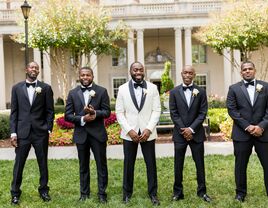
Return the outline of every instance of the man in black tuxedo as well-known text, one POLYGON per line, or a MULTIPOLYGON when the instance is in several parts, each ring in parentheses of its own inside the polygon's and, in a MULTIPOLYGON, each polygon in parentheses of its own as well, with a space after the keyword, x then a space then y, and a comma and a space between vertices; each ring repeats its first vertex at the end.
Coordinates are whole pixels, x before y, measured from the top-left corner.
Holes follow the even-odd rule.
POLYGON ((48 144, 49 134, 52 130, 54 117, 54 108, 53 93, 51 88, 48 84, 38 81, 37 77, 39 73, 39 65, 35 62, 30 62, 26 68, 26 80, 14 85, 12 89, 11 102, 10 129, 11 127, 11 142, 15 149, 16 156, 13 173, 13 180, 11 186, 11 197, 12 195, 11 203, 15 205, 19 203, 21 192, 20 188, 22 181, 22 177, 24 166, 32 145, 34 147, 39 167, 40 175, 40 180, 39 193, 41 198, 45 201, 50 201, 48 182, 48 169, 47 164, 48 144))
POLYGON ((233 140, 235 160, 235 171, 236 193, 235 199, 241 202, 243 202, 247 193, 247 166, 252 150, 253 145, 264 170, 264 178, 266 190, 266 194, 268 195, 268 83, 255 79, 256 70, 254 64, 249 61, 241 63, 241 69, 240 73, 243 79, 242 81, 230 86, 227 98, 227 104, 228 112, 234 123, 231 136, 233 140))
POLYGON ((110 108, 109 97, 106 89, 93 83, 94 76, 91 68, 87 67, 82 67, 79 71, 79 77, 81 86, 78 86, 70 91, 67 100, 65 114, 65 120, 75 124, 74 134, 73 137, 77 147, 80 170, 80 197, 79 201, 85 201, 90 195, 90 174, 89 170, 90 154, 90 148, 93 152, 96 163, 98 179, 98 196, 101 203, 107 203, 107 196, 106 191, 108 180, 107 159, 106 155, 107 139, 107 133, 104 124, 104 118, 108 118, 110 115, 110 108))
POLYGON ((202 124, 206 117, 208 107, 207 102, 207 98, 205 90, 192 83, 195 76, 195 69, 191 66, 185 66, 182 70, 181 74, 183 83, 170 91, 170 112, 174 125, 173 136, 175 156, 174 166, 175 180, 173 190, 173 201, 184 199, 182 180, 183 182, 183 168, 185 155, 188 144, 191 149, 193 159, 195 163, 197 171, 197 180, 198 184, 197 191, 197 195, 205 201, 208 202, 212 201, 206 193, 204 158, 204 148, 205 132, 202 124))

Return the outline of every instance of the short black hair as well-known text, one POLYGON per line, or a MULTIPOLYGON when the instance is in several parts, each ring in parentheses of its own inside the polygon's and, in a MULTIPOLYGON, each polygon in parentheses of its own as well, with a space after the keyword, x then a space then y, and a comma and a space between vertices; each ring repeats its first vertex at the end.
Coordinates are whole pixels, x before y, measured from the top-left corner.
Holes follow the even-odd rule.
POLYGON ((255 65, 252 61, 246 60, 248 61, 243 61, 241 64, 241 71, 243 66, 245 64, 252 64, 252 65, 255 69, 255 65))
POLYGON ((133 65, 137 63, 142 65, 144 68, 144 66, 141 62, 137 61, 134 61, 130 66, 130 71, 132 69, 133 65))
POLYGON ((79 71, 84 70, 89 70, 92 74, 93 76, 93 69, 87 66, 83 66, 85 67, 81 67, 79 70, 79 71))

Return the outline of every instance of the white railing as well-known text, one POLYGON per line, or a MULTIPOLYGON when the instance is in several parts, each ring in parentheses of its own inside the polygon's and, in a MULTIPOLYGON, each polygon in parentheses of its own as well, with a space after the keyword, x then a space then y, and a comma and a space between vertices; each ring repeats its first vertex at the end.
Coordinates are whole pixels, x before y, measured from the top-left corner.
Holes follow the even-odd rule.
POLYGON ((176 2, 172 3, 158 4, 138 4, 111 6, 106 6, 111 12, 112 17, 126 17, 130 16, 153 15, 166 15, 164 14, 170 15, 187 14, 208 13, 212 11, 217 11, 221 10, 222 0, 215 0, 213 1, 209 0, 205 0, 201 2, 192 0, 193 1, 176 2))
MULTIPOLYGON (((148 15, 152 16, 163 15, 170 15, 189 14, 208 13, 212 11, 220 11, 222 4, 223 0, 205 0, 201 2, 196 0, 186 0, 182 1, 178 1, 171 3, 165 3, 137 4, 106 6, 104 7, 109 9, 112 17, 117 18, 124 18, 136 16, 136 17, 148 15)), ((0 9, 0 22, 7 21, 15 21, 15 9, 0 9)), ((172 1, 170 0, 157 0, 163 2, 168 1, 172 1)))

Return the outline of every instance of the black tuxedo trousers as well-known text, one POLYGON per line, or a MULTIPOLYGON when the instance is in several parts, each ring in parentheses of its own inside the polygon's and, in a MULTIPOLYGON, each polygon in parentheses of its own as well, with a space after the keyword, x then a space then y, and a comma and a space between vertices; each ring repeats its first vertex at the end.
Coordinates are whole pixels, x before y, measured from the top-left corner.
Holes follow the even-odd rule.
POLYGON ((20 197, 21 193, 20 187, 22 182, 22 179, 23 171, 25 164, 26 160, 28 156, 31 146, 34 148, 39 168, 40 176, 39 183, 40 185, 38 189, 40 194, 49 192, 48 181, 48 166, 47 162, 48 146, 48 133, 43 135, 36 134, 35 131, 31 130, 29 136, 26 138, 22 139, 18 138, 18 147, 16 147, 15 152, 16 154, 14 167, 13 174, 13 180, 11 186, 11 195, 20 197))
MULTIPOLYGON (((139 144, 131 141, 125 140, 123 140, 124 160, 124 166, 123 187, 123 195, 129 197, 131 197, 133 192, 134 170, 138 146, 139 144)), ((148 191, 149 196, 156 196, 157 194, 157 173, 156 166, 155 145, 155 140, 150 140, 152 141, 148 141, 140 143, 142 152, 145 162, 147 171, 147 175, 148 191)))
POLYGON ((259 141, 258 138, 256 138, 252 136, 250 140, 246 141, 233 141, 234 148, 235 162, 235 174, 236 190, 236 194, 243 196, 246 196, 247 192, 247 167, 250 156, 251 155, 253 146, 254 146, 256 152, 264 171, 264 179, 267 197, 268 195, 268 160, 267 155, 268 147, 268 143, 259 141))
POLYGON ((106 190, 108 182, 108 171, 107 167, 106 148, 107 144, 106 141, 102 142, 99 141, 94 138, 93 138, 88 135, 86 140, 84 144, 76 144, 78 152, 79 163, 80 171, 80 189, 81 195, 85 195, 89 196, 90 194, 90 149, 92 150, 96 163, 97 168, 98 186, 98 195, 101 196, 105 196, 106 198, 106 190))

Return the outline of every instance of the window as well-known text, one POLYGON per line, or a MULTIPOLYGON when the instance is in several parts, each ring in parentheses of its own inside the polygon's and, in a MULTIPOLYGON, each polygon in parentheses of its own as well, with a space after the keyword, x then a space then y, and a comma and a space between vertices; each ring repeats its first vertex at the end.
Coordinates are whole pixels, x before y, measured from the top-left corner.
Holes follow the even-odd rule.
POLYGON ((192 45, 192 61, 194 64, 205 63, 206 63, 207 60, 206 47, 205 45, 192 45))
POLYGON ((116 98, 117 98, 118 90, 119 86, 120 86, 125 83, 126 83, 127 79, 125 78, 113 78, 113 97, 116 98))
POLYGON ((117 54, 113 54, 112 57, 112 66, 125 66, 127 62, 126 57, 126 50, 127 52, 126 48, 120 48, 119 51, 119 55, 117 54))
POLYGON ((194 80, 194 83, 200 87, 206 90, 207 88, 207 75, 203 74, 197 74, 194 80))

